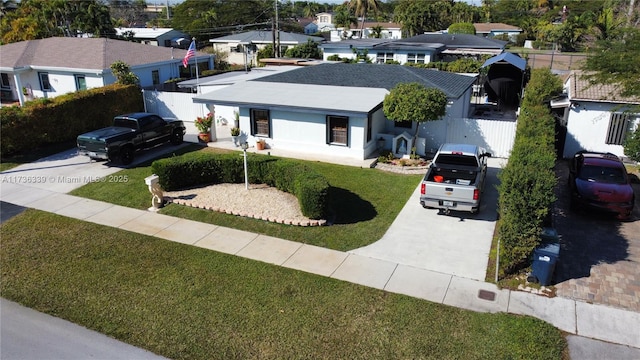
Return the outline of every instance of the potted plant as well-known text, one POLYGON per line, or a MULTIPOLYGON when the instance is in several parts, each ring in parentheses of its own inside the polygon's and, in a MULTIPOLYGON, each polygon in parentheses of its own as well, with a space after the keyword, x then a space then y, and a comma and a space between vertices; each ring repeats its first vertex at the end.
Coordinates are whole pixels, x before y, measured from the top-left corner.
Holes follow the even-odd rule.
POLYGON ((210 133, 213 122, 214 117, 212 113, 208 113, 205 117, 197 117, 194 123, 199 133, 198 137, 201 141, 205 142, 209 142, 210 138, 210 133))
POLYGON ((259 150, 264 150, 266 143, 267 142, 263 139, 260 139, 256 140, 256 149, 259 150))
POLYGON ((230 129, 231 135, 232 138, 235 146, 237 147, 238 145, 238 138, 240 134, 240 130, 238 127, 234 127, 230 129))

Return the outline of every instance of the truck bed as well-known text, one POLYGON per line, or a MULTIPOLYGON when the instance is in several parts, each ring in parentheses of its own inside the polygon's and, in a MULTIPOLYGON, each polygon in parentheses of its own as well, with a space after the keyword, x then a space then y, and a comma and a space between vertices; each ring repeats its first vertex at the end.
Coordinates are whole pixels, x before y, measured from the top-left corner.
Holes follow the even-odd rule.
POLYGON ((439 182, 447 184, 469 185, 474 186, 477 178, 477 172, 472 170, 450 169, 438 167, 432 167, 425 176, 425 181, 438 183, 439 182), (442 181, 435 181, 436 176, 442 176, 442 181))

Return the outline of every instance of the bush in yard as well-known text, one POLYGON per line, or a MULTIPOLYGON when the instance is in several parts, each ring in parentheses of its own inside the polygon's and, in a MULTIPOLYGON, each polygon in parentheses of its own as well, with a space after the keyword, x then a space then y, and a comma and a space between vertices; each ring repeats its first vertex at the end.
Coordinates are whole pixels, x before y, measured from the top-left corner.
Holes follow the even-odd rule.
MULTIPOLYGON (((298 162, 270 157, 252 156, 247 159, 249 183, 264 183, 296 196, 303 215, 312 219, 321 219, 327 215, 329 182, 322 176, 298 162)), ((157 160, 152 163, 152 172, 160 177, 160 186, 167 191, 171 191, 196 186, 223 183, 244 183, 244 171, 243 158, 236 153, 228 154, 215 154, 197 152, 175 157, 157 160)))
POLYGON ((634 132, 629 134, 624 144, 624 154, 631 159, 637 162, 640 162, 640 125, 634 132))
POLYGON ((39 99, 25 103, 22 107, 0 107, 0 154, 4 156, 31 150, 41 146, 74 140, 79 135, 85 132, 112 125, 113 117, 119 114, 129 112, 142 111, 143 107, 142 95, 138 86, 130 85, 121 85, 116 84, 103 87, 79 91, 63 95, 50 99, 39 99))
POLYGON ((555 200, 554 188, 557 182, 554 171, 555 159, 554 139, 555 121, 549 110, 543 103, 561 90, 557 78, 552 75, 548 69, 539 71, 535 69, 525 91, 525 98, 520 111, 514 144, 508 163, 499 175, 499 212, 500 218, 497 228, 497 233, 501 243, 500 254, 500 266, 503 273, 513 273, 529 265, 530 254, 539 244, 542 227, 548 226, 551 206, 555 200))

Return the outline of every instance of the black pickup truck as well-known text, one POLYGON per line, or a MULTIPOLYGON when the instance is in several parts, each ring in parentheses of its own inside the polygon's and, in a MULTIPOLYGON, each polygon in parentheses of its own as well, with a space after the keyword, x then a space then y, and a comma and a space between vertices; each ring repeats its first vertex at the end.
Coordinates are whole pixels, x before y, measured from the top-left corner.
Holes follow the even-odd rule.
POLYGON ((166 120, 155 114, 141 112, 115 116, 113 126, 80 135, 77 138, 78 154, 88 156, 92 159, 97 159, 113 161, 118 161, 126 165, 133 161, 135 151, 149 148, 168 141, 175 145, 182 144, 186 129, 182 121, 176 120, 166 120))

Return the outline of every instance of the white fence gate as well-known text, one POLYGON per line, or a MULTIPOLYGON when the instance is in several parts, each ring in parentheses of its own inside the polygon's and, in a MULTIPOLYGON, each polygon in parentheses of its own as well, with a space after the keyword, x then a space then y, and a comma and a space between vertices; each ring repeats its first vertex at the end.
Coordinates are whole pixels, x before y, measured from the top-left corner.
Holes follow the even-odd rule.
MULTIPOLYGON (((187 129, 185 140, 190 141, 197 142, 197 130, 194 124, 196 118, 204 116, 213 111, 215 118, 215 125, 226 125, 233 126, 234 112, 237 108, 226 106, 218 106, 210 108, 204 104, 194 103, 192 99, 195 94, 191 93, 177 92, 168 92, 152 90, 143 90, 143 94, 145 111, 155 113, 164 118, 173 119, 178 119, 183 121, 187 129)), ((213 139, 217 138, 214 127, 212 130, 213 139)))
POLYGON ((449 122, 447 132, 447 142, 452 143, 469 143, 483 147, 495 157, 508 158, 514 143, 517 122, 511 119, 505 120, 466 118, 449 122))

